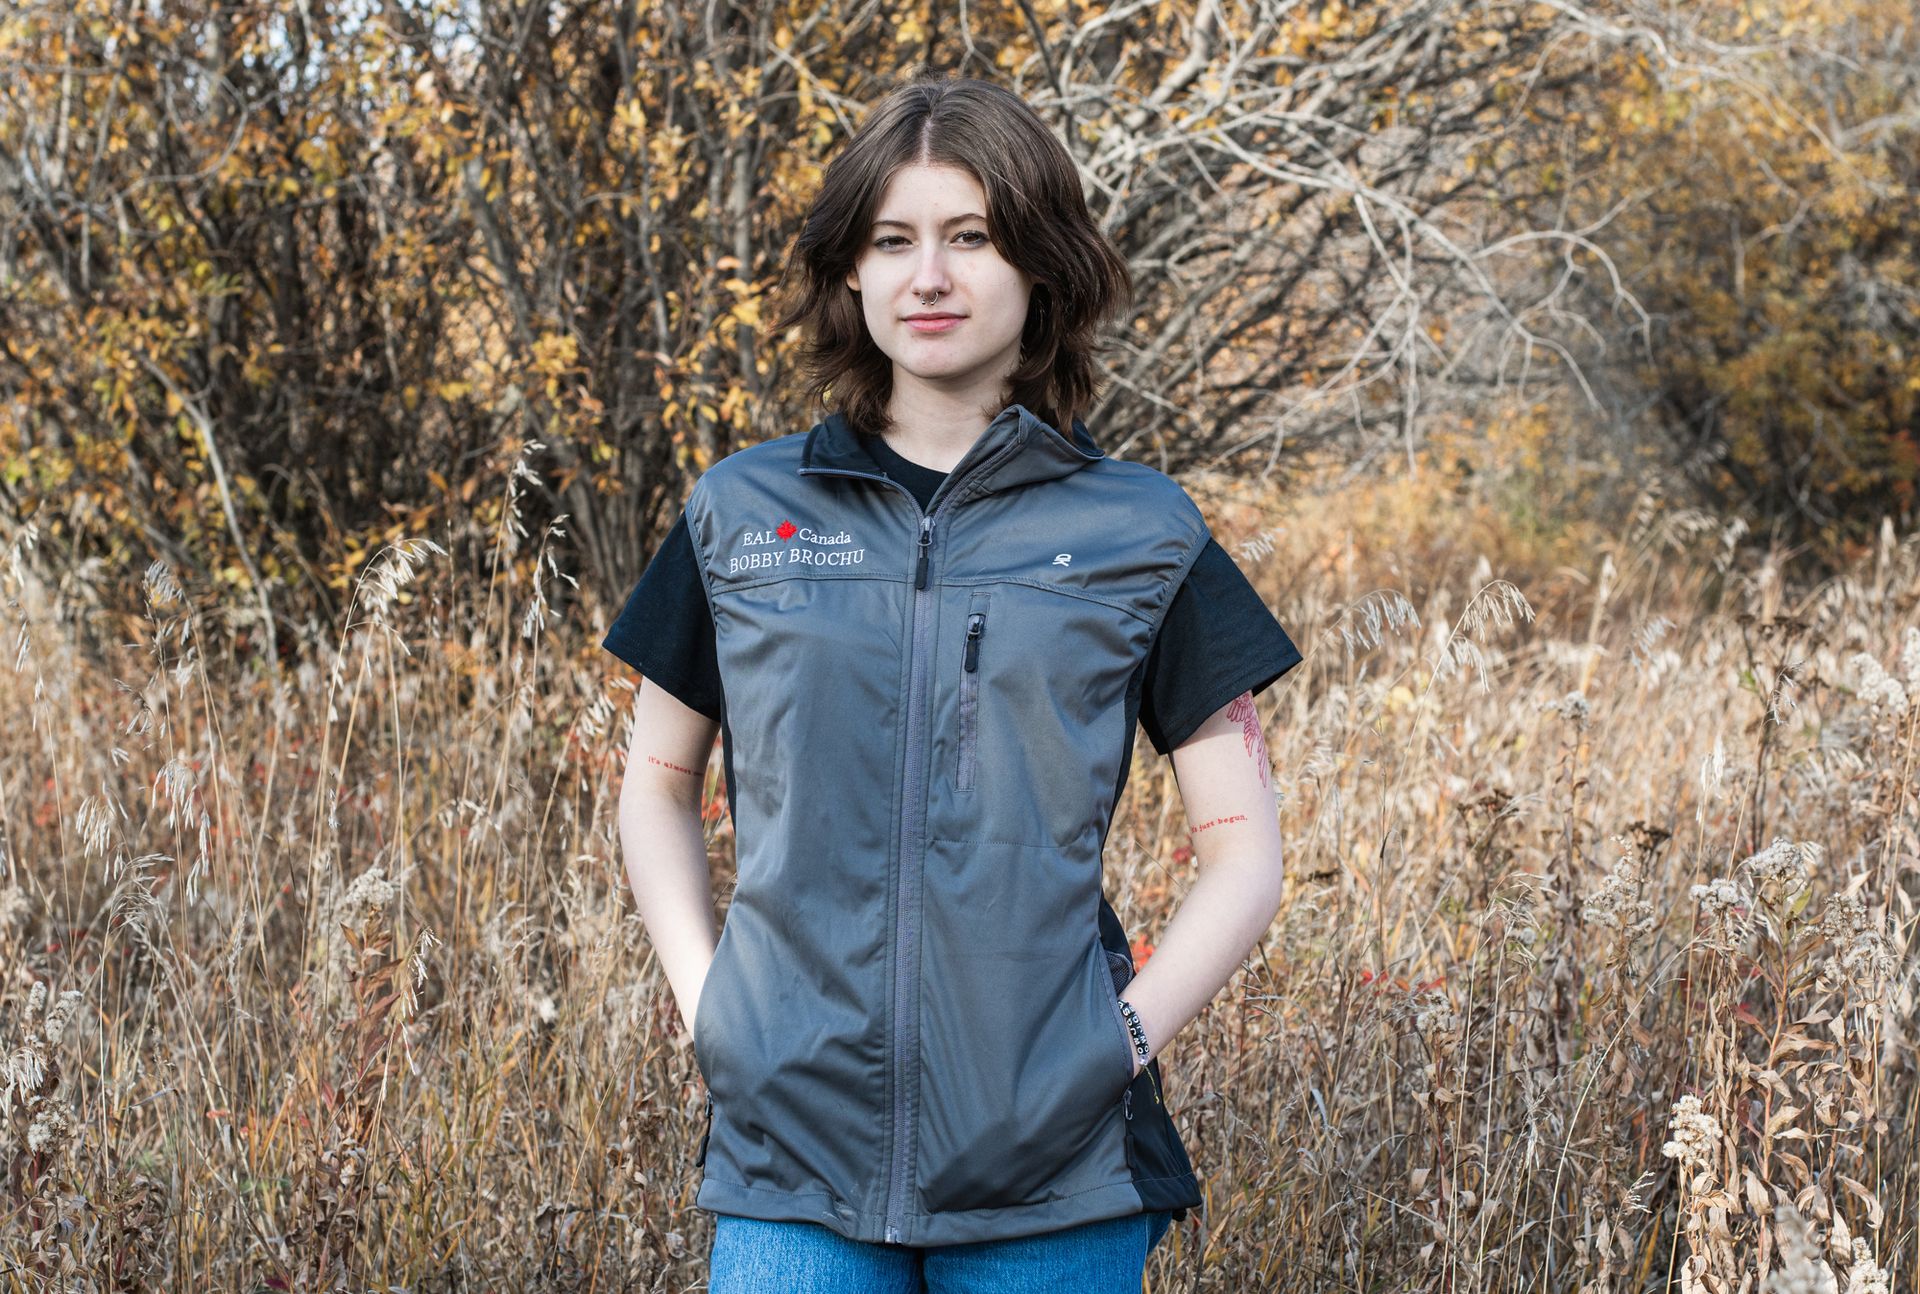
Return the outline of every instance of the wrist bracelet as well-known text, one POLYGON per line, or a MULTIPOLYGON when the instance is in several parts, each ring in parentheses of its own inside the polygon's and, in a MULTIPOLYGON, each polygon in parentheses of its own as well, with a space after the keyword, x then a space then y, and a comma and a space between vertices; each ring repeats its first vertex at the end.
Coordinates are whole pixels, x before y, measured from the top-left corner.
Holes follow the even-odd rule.
POLYGON ((1124 1018, 1131 1037, 1132 1045, 1142 1067, 1147 1064, 1150 1054, 1150 1048, 1144 1027, 1136 1011, 1129 1002, 1122 998, 1118 1002, 1119 1008, 1124 1018))

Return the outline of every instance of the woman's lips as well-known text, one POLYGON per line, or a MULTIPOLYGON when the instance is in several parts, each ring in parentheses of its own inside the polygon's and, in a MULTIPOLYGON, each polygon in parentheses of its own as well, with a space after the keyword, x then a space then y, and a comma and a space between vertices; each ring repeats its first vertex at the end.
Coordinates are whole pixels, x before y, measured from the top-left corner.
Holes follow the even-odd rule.
POLYGON ((917 332, 926 333, 935 333, 947 331, 959 324, 963 317, 957 316, 943 316, 930 318, 910 318, 905 321, 917 332))

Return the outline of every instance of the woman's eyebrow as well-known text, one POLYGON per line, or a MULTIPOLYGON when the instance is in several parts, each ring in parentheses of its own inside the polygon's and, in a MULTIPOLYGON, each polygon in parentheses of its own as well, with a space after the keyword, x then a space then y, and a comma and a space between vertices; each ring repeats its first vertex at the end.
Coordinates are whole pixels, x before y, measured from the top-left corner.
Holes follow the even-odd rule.
MULTIPOLYGON (((943 227, 948 226, 971 220, 976 220, 984 222, 986 218, 978 213, 968 212, 951 218, 945 222, 943 227)), ((873 227, 890 226, 911 229, 911 225, 907 222, 890 219, 881 219, 874 222, 873 227)))

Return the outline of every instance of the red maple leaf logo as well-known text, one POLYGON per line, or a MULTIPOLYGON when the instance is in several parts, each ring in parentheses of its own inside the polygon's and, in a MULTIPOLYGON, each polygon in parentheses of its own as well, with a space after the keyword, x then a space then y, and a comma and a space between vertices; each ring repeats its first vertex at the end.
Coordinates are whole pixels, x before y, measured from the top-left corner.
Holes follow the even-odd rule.
POLYGON ((797 527, 789 520, 783 520, 776 532, 783 540, 790 540, 797 531, 797 527))

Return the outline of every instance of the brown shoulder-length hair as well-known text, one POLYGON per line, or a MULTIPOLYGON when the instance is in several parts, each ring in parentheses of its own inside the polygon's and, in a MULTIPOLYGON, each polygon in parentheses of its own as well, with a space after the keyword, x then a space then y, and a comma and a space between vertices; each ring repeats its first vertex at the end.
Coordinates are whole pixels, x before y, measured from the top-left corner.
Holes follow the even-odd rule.
POLYGON ((773 330, 805 324, 799 359, 809 400, 817 409, 839 409, 853 430, 874 435, 888 428, 892 362, 874 343, 864 323, 860 302, 844 283, 871 230, 884 189, 895 172, 908 164, 946 164, 970 171, 986 193, 988 233, 999 254, 1035 280, 1017 366, 1011 376, 1010 402, 1022 404, 1063 432, 1089 408, 1098 390, 1094 360, 1099 324, 1130 301, 1132 286, 1125 262, 1095 224, 1087 208, 1072 158, 1030 106, 1006 88, 978 79, 922 75, 894 90, 874 108, 826 170, 782 273, 782 285, 797 271, 799 283, 773 330))

